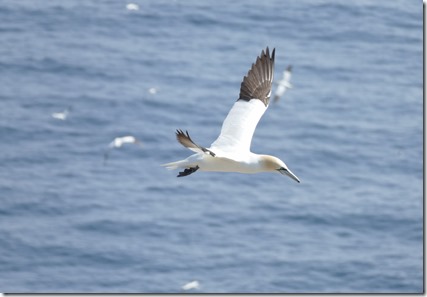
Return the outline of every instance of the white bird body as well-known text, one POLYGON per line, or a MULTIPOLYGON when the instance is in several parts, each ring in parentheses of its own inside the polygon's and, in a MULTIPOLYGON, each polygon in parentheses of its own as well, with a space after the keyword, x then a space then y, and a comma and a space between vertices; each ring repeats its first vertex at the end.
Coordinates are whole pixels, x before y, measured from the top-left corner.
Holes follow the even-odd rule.
MULTIPOLYGON (((185 160, 174 162, 176 164, 167 167, 170 169, 185 168, 198 166, 201 171, 220 172, 234 172, 252 174, 271 171, 268 162, 281 161, 278 159, 274 160, 269 158, 275 158, 272 156, 255 154, 255 153, 250 152, 246 154, 224 154, 223 156, 216 154, 214 158, 204 153, 197 153, 190 156, 185 160)), ((282 162, 281 166, 286 168, 283 162, 282 162)))
POLYGON ((51 116, 56 119, 61 120, 66 120, 68 116, 71 109, 71 107, 69 107, 62 112, 60 112, 52 113, 51 116))
POLYGON ((195 289, 199 288, 200 285, 198 281, 192 281, 182 286, 182 290, 188 290, 195 289))
POLYGON ((184 168, 185 170, 179 173, 178 177, 189 175, 198 170, 204 171, 233 172, 246 173, 250 174, 264 172, 277 172, 286 175, 299 182, 299 180, 287 167, 285 163, 276 157, 268 155, 261 155, 250 152, 250 147, 253 134, 258 123, 268 106, 273 78, 274 58, 275 49, 273 50, 271 58, 267 47, 265 54, 263 50, 261 55, 244 78, 241 86, 240 97, 234 104, 223 123, 220 135, 211 145, 209 148, 202 147, 193 142, 188 133, 181 130, 177 130, 177 140, 186 147, 196 153, 183 160, 162 165, 170 169, 184 168))
POLYGON ((108 148, 105 152, 104 155, 104 165, 109 157, 109 153, 111 149, 118 148, 122 147, 124 144, 137 144, 141 146, 142 146, 141 142, 136 138, 133 136, 125 136, 121 137, 118 137, 114 139, 111 143, 109 143, 108 148))
POLYGON ((68 113, 64 112, 62 113, 52 113, 52 117, 59 120, 66 120, 67 116, 68 113))
POLYGON ((279 100, 281 96, 285 93, 287 89, 289 89, 293 87, 291 83, 290 82, 291 77, 292 67, 290 64, 285 71, 283 73, 283 79, 276 83, 278 85, 275 93, 274 100, 275 102, 279 100))
POLYGON ((122 137, 118 137, 113 140, 109 145, 110 148, 120 148, 123 144, 128 143, 136 143, 139 141, 133 136, 124 136, 122 137))
POLYGON ((133 3, 128 3, 126 6, 127 9, 131 11, 135 11, 139 10, 139 6, 137 4, 133 3))

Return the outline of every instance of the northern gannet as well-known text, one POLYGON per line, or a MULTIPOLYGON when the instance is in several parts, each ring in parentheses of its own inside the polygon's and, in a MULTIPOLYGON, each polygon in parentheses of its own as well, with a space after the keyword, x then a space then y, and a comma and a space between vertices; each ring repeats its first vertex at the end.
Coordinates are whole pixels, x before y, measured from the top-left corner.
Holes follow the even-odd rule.
POLYGON ((290 82, 292 70, 292 66, 290 64, 283 73, 283 79, 278 82, 277 83, 278 86, 277 87, 274 98, 274 102, 277 102, 280 98, 285 92, 288 89, 292 88, 292 84, 290 82))
POLYGON ((104 164, 108 159, 110 150, 116 148, 120 148, 122 145, 127 143, 132 144, 136 144, 142 146, 141 142, 133 136, 124 136, 122 137, 118 137, 116 138, 109 144, 107 149, 104 154, 104 164))
POLYGON ((148 91, 149 93, 154 95, 155 94, 157 93, 157 89, 154 87, 152 87, 148 89, 148 91))
POLYGON ((271 56, 268 47, 263 50, 241 83, 239 99, 234 104, 223 123, 220 135, 208 148, 203 147, 193 142, 188 133, 181 130, 176 131, 177 140, 183 145, 196 153, 183 160, 162 165, 170 169, 182 168, 185 170, 179 173, 178 177, 186 176, 193 173, 198 170, 205 171, 232 172, 247 173, 274 172, 289 176, 296 181, 300 182, 297 176, 290 171, 285 163, 275 156, 267 155, 261 155, 250 152, 250 146, 253 134, 260 119, 268 107, 273 79, 275 50, 273 49, 271 56))
POLYGON ((185 290, 198 289, 200 286, 199 282, 197 280, 193 280, 195 281, 192 281, 182 286, 182 290, 185 290))
POLYGON ((68 116, 68 115, 72 108, 70 107, 69 107, 62 112, 60 112, 52 113, 51 116, 56 119, 61 120, 66 120, 68 116))
POLYGON ((134 11, 135 11, 139 10, 139 6, 137 4, 133 3, 128 3, 126 6, 127 10, 134 11))

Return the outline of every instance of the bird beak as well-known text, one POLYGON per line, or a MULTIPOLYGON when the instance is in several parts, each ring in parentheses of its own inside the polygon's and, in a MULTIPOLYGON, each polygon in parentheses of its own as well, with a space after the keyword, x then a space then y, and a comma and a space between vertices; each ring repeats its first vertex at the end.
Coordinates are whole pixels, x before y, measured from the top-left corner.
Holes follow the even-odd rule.
POLYGON ((278 169, 278 170, 282 175, 286 175, 288 176, 299 183, 300 183, 300 182, 299 178, 288 169, 281 167, 283 168, 278 169))

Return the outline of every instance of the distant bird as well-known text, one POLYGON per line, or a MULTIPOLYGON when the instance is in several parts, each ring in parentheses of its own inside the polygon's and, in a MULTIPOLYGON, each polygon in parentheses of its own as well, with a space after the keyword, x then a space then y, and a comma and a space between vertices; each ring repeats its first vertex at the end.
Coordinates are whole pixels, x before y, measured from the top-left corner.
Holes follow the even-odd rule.
POLYGON ((134 11, 135 11, 139 10, 139 6, 137 4, 133 3, 128 3, 126 6, 127 10, 134 11))
MULTIPOLYGON (((261 155, 250 152, 250 146, 255 129, 260 119, 268 107, 272 84, 273 80, 275 49, 273 49, 271 57, 268 47, 263 51, 244 78, 241 84, 239 99, 234 104, 223 123, 220 135, 208 148, 203 147, 193 142, 188 133, 181 130, 177 130, 176 135, 179 142, 186 147, 196 153, 186 159, 175 162, 164 164, 168 169, 174 169, 181 168, 185 169, 179 173, 178 177, 190 175, 198 170, 205 171, 233 172, 246 173, 275 172, 286 175, 299 182, 298 177, 291 172, 283 161, 276 157, 268 155, 261 155)), ((283 143, 280 139, 273 139, 271 144, 280 145, 283 143)))
POLYGON ((56 119, 61 120, 66 120, 68 116, 69 112, 73 109, 70 107, 69 107, 62 112, 60 112, 52 113, 51 116, 56 119))
POLYGON ((142 146, 142 143, 137 139, 133 136, 125 136, 121 137, 118 137, 116 138, 109 144, 107 149, 105 153, 104 154, 104 164, 105 164, 109 157, 109 154, 112 149, 116 148, 120 148, 123 144, 128 144, 126 143, 132 144, 136 144, 140 146, 142 146))
POLYGON ((186 290, 185 291, 193 289, 198 289, 200 286, 199 282, 195 280, 196 281, 192 281, 182 286, 182 290, 186 290))
POLYGON ((151 94, 156 94, 157 93, 157 89, 153 87, 151 88, 149 88, 148 92, 151 94))
POLYGON ((290 82, 292 70, 292 66, 290 64, 283 73, 283 79, 278 82, 277 83, 278 86, 276 90, 274 98, 274 102, 277 102, 287 89, 289 89, 293 87, 291 83, 290 82))

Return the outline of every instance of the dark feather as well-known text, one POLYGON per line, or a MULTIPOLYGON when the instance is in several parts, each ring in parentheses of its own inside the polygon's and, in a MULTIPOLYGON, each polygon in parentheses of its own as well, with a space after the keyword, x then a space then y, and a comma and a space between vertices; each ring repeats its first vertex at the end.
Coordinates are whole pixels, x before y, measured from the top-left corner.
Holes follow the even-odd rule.
POLYGON ((196 144, 194 143, 188 133, 188 131, 185 133, 180 129, 176 131, 176 135, 178 142, 180 142, 184 147, 191 148, 201 148, 196 144))
POLYGON ((213 157, 215 157, 215 154, 211 151, 205 148, 198 145, 193 141, 189 135, 188 131, 185 132, 185 133, 181 130, 180 129, 176 131, 176 135, 178 142, 180 142, 184 147, 191 148, 199 149, 204 152, 207 153, 208 153, 213 157))
POLYGON ((240 90, 239 100, 243 100, 248 101, 252 99, 258 99, 262 101, 268 107, 273 78, 274 74, 274 66, 275 50, 274 48, 270 56, 269 48, 267 47, 264 53, 264 49, 259 57, 257 57, 256 61, 252 66, 248 73, 243 79, 240 90))
POLYGON ((199 166, 195 166, 197 167, 193 167, 187 168, 183 171, 178 173, 177 177, 180 177, 187 176, 195 172, 199 169, 199 166))

